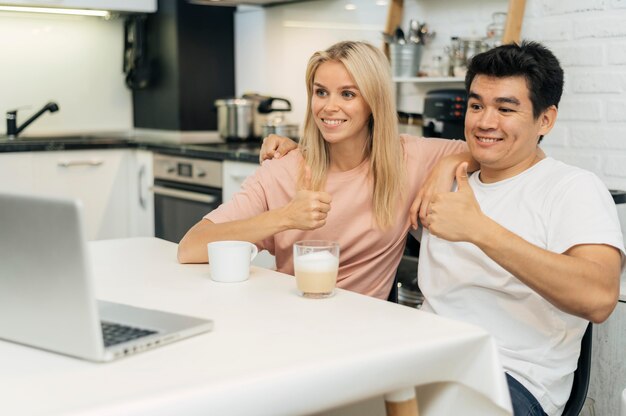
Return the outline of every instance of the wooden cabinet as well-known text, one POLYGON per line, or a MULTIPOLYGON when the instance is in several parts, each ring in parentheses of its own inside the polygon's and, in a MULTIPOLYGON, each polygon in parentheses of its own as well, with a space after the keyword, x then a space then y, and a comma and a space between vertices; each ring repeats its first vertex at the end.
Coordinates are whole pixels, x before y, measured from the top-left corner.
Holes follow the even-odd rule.
MULTIPOLYGON (((246 178, 254 173, 258 168, 260 166, 256 163, 250 163, 230 161, 224 161, 222 165, 222 176, 223 180, 222 189, 222 198, 224 202, 230 200, 234 194, 240 190, 242 184, 246 178)), ((253 262, 255 265, 271 269, 275 269, 276 268, 274 256, 266 251, 262 251, 257 256, 253 262)))

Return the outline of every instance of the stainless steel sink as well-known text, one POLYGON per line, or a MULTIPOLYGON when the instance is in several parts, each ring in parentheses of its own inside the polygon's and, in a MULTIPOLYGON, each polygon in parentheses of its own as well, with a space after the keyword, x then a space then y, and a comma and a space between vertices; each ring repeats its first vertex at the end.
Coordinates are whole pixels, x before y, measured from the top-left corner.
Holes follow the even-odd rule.
POLYGON ((10 140, 7 136, 3 136, 0 140, 13 142, 36 141, 69 141, 84 140, 88 140, 94 136, 82 135, 64 135, 62 136, 20 136, 14 139, 10 140))

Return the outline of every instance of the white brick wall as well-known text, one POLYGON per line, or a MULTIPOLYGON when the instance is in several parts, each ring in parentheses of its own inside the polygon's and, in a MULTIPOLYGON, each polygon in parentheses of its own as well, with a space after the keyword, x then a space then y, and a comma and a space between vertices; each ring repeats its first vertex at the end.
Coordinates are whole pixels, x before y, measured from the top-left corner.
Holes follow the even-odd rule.
POLYGON ((548 154, 567 162, 594 171, 609 187, 626 189, 626 0, 527 0, 522 32, 522 38, 542 42, 553 50, 561 62, 566 74, 566 85, 560 108, 557 126, 551 134, 544 139, 542 146, 548 154))

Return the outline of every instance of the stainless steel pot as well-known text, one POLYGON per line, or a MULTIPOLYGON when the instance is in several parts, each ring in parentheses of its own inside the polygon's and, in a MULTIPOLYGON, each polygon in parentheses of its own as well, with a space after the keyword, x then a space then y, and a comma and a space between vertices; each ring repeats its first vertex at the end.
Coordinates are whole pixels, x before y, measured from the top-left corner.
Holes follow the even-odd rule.
POLYGON ((263 133, 263 125, 273 123, 273 120, 277 118, 283 118, 282 115, 292 110, 290 101, 284 98, 265 96, 254 93, 243 94, 243 98, 251 100, 255 102, 254 121, 254 136, 257 138, 262 138, 266 136, 263 133))
POLYGON ((276 115, 291 111, 291 103, 286 99, 282 98, 262 96, 257 94, 247 94, 240 98, 221 99, 214 101, 217 109, 218 129, 221 138, 231 141, 243 141, 251 139, 259 139, 265 136, 262 130, 263 124, 271 124, 276 115))
POLYGON ((237 141, 244 141, 254 137, 254 123, 255 101, 241 98, 233 98, 231 99, 220 99, 215 101, 217 112, 218 130, 220 137, 226 140, 237 141))
POLYGON ((299 139, 299 126, 296 124, 278 124, 268 123, 262 125, 261 130, 261 137, 265 137, 271 134, 276 134, 282 136, 288 137, 296 141, 300 140, 299 139))

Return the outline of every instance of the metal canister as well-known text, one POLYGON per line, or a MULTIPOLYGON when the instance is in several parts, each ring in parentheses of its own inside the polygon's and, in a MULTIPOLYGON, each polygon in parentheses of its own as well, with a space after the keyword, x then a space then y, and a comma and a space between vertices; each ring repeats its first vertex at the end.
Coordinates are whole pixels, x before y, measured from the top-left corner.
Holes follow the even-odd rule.
POLYGON ((232 141, 244 141, 254 137, 254 122, 255 102, 252 100, 240 98, 232 98, 228 99, 220 99, 215 101, 215 105, 217 109, 218 132, 221 138, 232 141))

